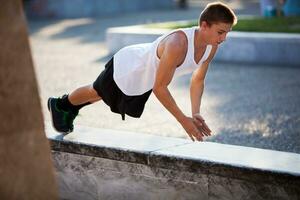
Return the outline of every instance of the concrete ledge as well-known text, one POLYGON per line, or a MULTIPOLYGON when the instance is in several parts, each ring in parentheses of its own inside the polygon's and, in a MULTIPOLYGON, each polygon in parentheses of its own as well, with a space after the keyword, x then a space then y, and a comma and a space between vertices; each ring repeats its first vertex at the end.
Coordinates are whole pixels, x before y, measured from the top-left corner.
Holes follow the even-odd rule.
MULTIPOLYGON (((291 65, 300 66, 300 58, 299 54, 300 44, 300 34, 269 33, 238 32, 232 32, 228 34, 227 41, 221 45, 216 55, 214 60, 225 62, 238 62, 258 64, 281 65, 291 65)), ((108 29, 106 35, 106 41, 110 53, 114 53, 125 46, 140 43, 145 43, 154 41, 155 39, 168 31, 163 29, 149 29, 142 26, 131 26, 127 27, 117 27, 108 29)))
POLYGON ((46 132, 51 144, 54 162, 59 182, 60 193, 62 199, 171 199, 253 199, 300 199, 300 158, 299 154, 275 151, 207 142, 202 143, 176 138, 170 138, 152 135, 83 127, 76 127, 76 131, 63 138, 48 126, 46 132))

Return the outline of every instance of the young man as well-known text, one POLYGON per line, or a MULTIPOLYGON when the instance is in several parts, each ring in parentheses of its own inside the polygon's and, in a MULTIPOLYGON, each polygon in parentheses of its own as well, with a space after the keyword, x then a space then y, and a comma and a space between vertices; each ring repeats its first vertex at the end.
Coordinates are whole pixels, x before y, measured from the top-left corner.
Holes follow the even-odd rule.
POLYGON ((106 104, 110 106, 112 112, 121 114, 124 121, 126 114, 133 117, 140 117, 144 109, 144 106, 150 95, 153 92, 166 109, 171 113, 182 126, 193 141, 195 140, 202 141, 204 136, 209 136, 211 132, 204 120, 200 115, 201 98, 203 93, 205 76, 208 69, 209 64, 214 56, 219 44, 225 41, 227 34, 236 23, 237 19, 232 10, 223 3, 217 2, 208 4, 201 14, 199 20, 199 27, 194 27, 175 30, 158 38, 152 43, 134 45, 126 47, 117 52, 111 60, 106 64, 105 69, 99 76, 94 83, 77 89, 68 95, 65 95, 60 98, 49 98, 48 103, 48 107, 51 114, 54 128, 59 132, 66 134, 73 131, 73 122, 79 111, 82 107, 100 100, 103 100, 106 104), (190 94, 192 113, 192 117, 185 115, 177 105, 174 99, 168 89, 168 85, 174 77, 193 72, 190 88, 190 94))

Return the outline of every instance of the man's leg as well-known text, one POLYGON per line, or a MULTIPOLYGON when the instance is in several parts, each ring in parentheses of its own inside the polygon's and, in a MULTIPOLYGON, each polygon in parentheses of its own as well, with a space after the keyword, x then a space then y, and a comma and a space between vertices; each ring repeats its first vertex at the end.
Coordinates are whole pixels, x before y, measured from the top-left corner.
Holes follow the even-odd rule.
POLYGON ((79 88, 75 90, 71 93, 68 95, 68 99, 72 105, 77 106, 75 105, 80 105, 84 104, 88 102, 93 103, 97 101, 101 100, 101 98, 93 87, 92 85, 88 85, 79 88))
POLYGON ((85 106, 95 102, 101 100, 101 98, 94 89, 92 85, 88 85, 79 88, 75 90, 71 93, 69 95, 65 95, 59 98, 54 98, 52 97, 48 99, 48 108, 51 114, 53 125, 55 129, 59 132, 66 134, 72 132, 73 130, 73 122, 76 117, 77 116, 80 109, 85 106))

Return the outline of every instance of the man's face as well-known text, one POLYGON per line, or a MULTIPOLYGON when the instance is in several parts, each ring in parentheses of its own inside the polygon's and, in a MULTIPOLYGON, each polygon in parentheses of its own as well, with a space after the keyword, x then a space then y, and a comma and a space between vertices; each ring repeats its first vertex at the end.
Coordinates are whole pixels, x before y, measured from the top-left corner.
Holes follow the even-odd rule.
POLYGON ((213 24, 209 26, 206 22, 203 22, 201 29, 203 28, 204 31, 206 36, 206 41, 208 44, 217 45, 221 44, 222 42, 226 40, 227 33, 232 30, 232 26, 231 24, 219 22, 220 23, 213 24))

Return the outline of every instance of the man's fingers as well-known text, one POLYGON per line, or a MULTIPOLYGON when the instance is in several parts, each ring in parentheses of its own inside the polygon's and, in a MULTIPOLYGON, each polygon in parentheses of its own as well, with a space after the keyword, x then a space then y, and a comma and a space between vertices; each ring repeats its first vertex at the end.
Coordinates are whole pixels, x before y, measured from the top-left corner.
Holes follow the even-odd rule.
POLYGON ((202 133, 202 135, 204 134, 206 136, 211 136, 211 130, 210 130, 202 116, 199 114, 195 114, 194 116, 193 114, 193 119, 195 124, 197 127, 202 133))
POLYGON ((199 141, 203 141, 203 139, 200 131, 196 131, 196 139, 199 141))
POLYGON ((210 136, 209 132, 202 127, 202 132, 204 136, 210 136))
POLYGON ((204 129, 207 134, 210 135, 211 131, 204 120, 203 121, 203 117, 202 120, 198 117, 200 116, 196 116, 195 119, 196 124, 198 125, 202 124, 201 125, 204 129))
POLYGON ((205 122, 203 122, 203 126, 208 133, 210 136, 211 134, 210 135, 211 131, 205 122))
POLYGON ((207 135, 210 135, 210 131, 211 132, 208 127, 204 122, 202 126, 202 127, 207 135))
POLYGON ((199 122, 195 120, 195 124, 199 131, 201 131, 202 135, 205 136, 209 136, 210 134, 209 130, 204 127, 204 123, 199 123, 199 122))
POLYGON ((204 120, 203 121, 199 119, 195 119, 195 123, 199 126, 203 127, 205 132, 210 135, 211 130, 210 130, 204 120))
POLYGON ((197 127, 200 132, 201 135, 204 136, 208 136, 208 134, 204 128, 202 127, 204 126, 199 126, 197 127))
POLYGON ((199 132, 198 136, 197 140, 198 138, 198 141, 203 141, 203 138, 201 134, 199 132))
POLYGON ((198 130, 197 126, 194 126, 194 128, 191 132, 191 133, 194 138, 196 138, 197 141, 203 141, 202 135, 201 131, 198 130))
POLYGON ((195 140, 192 135, 193 134, 188 133, 189 136, 194 143, 195 140))

